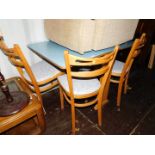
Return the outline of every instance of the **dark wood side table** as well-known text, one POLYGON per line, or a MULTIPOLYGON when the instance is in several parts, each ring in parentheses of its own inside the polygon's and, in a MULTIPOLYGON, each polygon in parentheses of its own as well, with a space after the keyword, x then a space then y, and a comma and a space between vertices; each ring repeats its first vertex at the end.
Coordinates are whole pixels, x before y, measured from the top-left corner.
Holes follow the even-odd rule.
POLYGON ((0 71, 0 87, 1 91, 0 100, 0 117, 4 117, 12 115, 19 112, 20 111, 26 107, 30 101, 30 99, 29 95, 25 92, 21 90, 15 91, 10 92, 9 88, 2 73, 0 71))
MULTIPOLYGON (((1 128, 0 130, 0 134, 13 135, 18 135, 41 134, 43 130, 44 132, 45 127, 45 123, 44 116, 41 105, 31 91, 23 81, 18 77, 14 77, 7 80, 6 81, 8 85, 10 92, 17 91, 24 91, 31 97, 30 102, 27 107, 17 113, 17 118, 21 116, 20 120, 16 120, 16 118, 15 118, 15 122, 20 122, 22 123, 17 123, 15 126, 11 124, 11 127, 7 130, 6 131, 1 133, 1 128), (38 117, 41 117, 39 123, 41 124, 41 128, 38 124, 37 121, 37 117, 38 113, 40 116, 38 117)), ((5 117, 0 117, 0 129, 1 127, 1 123, 4 124, 3 121, 6 117, 6 119, 10 117, 11 119, 12 115, 5 117)), ((0 89, 0 97, 4 96, 0 89)), ((15 113, 14 115, 16 115, 15 113)), ((7 126, 9 126, 8 124, 7 126)))

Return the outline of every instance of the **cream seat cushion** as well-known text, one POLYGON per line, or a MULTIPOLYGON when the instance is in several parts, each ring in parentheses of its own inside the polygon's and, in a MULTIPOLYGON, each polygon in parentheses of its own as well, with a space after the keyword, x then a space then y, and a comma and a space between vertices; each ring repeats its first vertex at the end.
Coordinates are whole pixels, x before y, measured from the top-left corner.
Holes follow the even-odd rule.
POLYGON ((122 62, 117 60, 116 59, 113 67, 112 72, 113 73, 117 73, 121 74, 124 66, 124 62, 122 62))
MULTIPOLYGON (((92 79, 72 79, 73 85, 73 89, 74 95, 82 95, 92 93, 99 90, 100 86, 100 81, 96 78, 92 79)), ((65 91, 69 92, 69 88, 68 84, 67 75, 65 74, 63 75, 58 77, 58 80, 61 85, 65 90, 65 91)))
MULTIPOLYGON (((53 77, 59 73, 61 72, 56 68, 50 64, 45 61, 41 61, 31 66, 31 69, 34 74, 35 78, 36 78, 37 82, 42 82, 40 81, 46 80, 53 77)), ((27 72, 24 72, 24 75, 27 80, 31 80, 30 79, 28 75, 27 72)))

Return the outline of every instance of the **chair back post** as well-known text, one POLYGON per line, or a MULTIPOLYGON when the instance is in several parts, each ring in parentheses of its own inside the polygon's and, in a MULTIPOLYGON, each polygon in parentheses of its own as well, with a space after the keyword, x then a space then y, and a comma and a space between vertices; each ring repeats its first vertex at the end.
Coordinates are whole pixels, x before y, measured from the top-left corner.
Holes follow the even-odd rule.
POLYGON ((0 48, 2 49, 5 48, 3 49, 7 48, 6 49, 8 48, 5 43, 4 40, 3 36, 0 36, 0 48))
POLYGON ((31 81, 33 86, 34 86, 34 89, 38 97, 38 98, 41 102, 42 104, 42 99, 41 95, 40 90, 36 81, 36 79, 27 61, 20 48, 18 44, 15 44, 13 48, 13 50, 19 57, 19 58, 23 65, 23 67, 17 66, 16 67, 20 74, 22 78, 22 80, 24 80, 30 87, 30 85, 26 80, 23 74, 23 68, 24 68, 28 75, 31 81))
POLYGON ((138 45, 137 52, 134 53, 136 53, 135 56, 136 57, 139 55, 142 49, 143 48, 144 48, 146 41, 146 33, 143 33, 140 38, 139 41, 140 39, 139 47, 138 45))
POLYGON ((9 58, 7 59, 11 58, 7 56, 9 55, 9 56, 13 55, 13 53, 9 53, 8 50, 9 49, 4 40, 3 36, 0 36, 0 48, 4 55, 5 55, 9 58))
POLYGON ((146 33, 143 33, 140 38, 140 40, 141 44, 145 44, 146 40, 146 33))
POLYGON ((66 49, 66 51, 64 51, 65 61, 67 73, 67 77, 69 88, 69 90, 71 101, 75 100, 74 99, 73 95, 74 97, 73 90, 72 79, 71 74, 70 61, 69 57, 69 53, 66 49))
POLYGON ((101 89, 100 87, 101 91, 99 91, 99 96, 97 97, 102 97, 102 99, 104 94, 104 98, 107 99, 108 97, 109 88, 111 75, 112 70, 116 57, 117 54, 119 49, 119 48, 118 44, 117 47, 116 45, 113 51, 114 55, 113 54, 113 59, 109 62, 108 67, 109 65, 109 71, 105 73, 106 74, 102 77, 101 78, 101 89))
POLYGON ((140 39, 136 39, 133 44, 130 51, 124 66, 121 74, 123 75, 121 76, 123 79, 125 75, 130 72, 131 67, 136 56, 134 55, 137 55, 137 48, 139 47, 140 43, 140 39))

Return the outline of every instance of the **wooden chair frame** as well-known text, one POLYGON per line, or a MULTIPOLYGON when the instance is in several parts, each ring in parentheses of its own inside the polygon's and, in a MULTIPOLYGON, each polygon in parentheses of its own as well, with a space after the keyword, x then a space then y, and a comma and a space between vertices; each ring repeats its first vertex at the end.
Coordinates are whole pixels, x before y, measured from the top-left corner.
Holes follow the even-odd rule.
POLYGON ((75 122, 75 107, 86 107, 94 104, 97 103, 98 117, 98 123, 100 127, 102 124, 102 101, 103 103, 106 99, 103 96, 104 92, 106 95, 108 89, 106 88, 107 84, 107 81, 111 72, 114 61, 119 47, 117 47, 119 46, 115 47, 114 51, 103 56, 95 58, 83 58, 74 56, 69 54, 68 51, 65 51, 64 53, 66 66, 67 76, 69 87, 69 92, 65 91, 65 90, 61 84, 62 83, 59 83, 60 87, 59 88, 60 92, 61 110, 65 109, 64 108, 64 98, 66 99, 69 104, 70 102, 71 108, 72 128, 72 132, 74 135, 76 131, 75 122), (85 79, 90 78, 94 78, 98 77, 100 81, 101 85, 100 89, 97 91, 89 94, 79 95, 75 95, 73 91, 73 88, 72 77, 77 78, 83 78, 85 79), (74 67, 78 68, 85 67, 90 67, 101 66, 98 68, 93 70, 79 71, 73 71, 72 68, 74 67), (88 101, 80 104, 75 102, 75 99, 86 99, 90 97, 95 97, 95 99, 90 101, 91 102, 88 101))
POLYGON ((15 44, 14 47, 15 51, 13 52, 17 54, 13 54, 12 51, 9 51, 7 50, 8 48, 4 41, 3 37, 1 35, 0 40, 0 47, 5 55, 8 56, 9 59, 13 65, 16 66, 17 69, 23 80, 24 81, 28 84, 26 85, 31 85, 30 89, 34 92, 36 92, 37 90, 37 94, 38 94, 42 93, 51 89, 58 85, 57 77, 65 73, 61 72, 54 76, 43 81, 37 82, 37 81, 28 63, 19 46, 20 45, 15 44), (27 73, 28 73, 29 77, 31 76, 30 80, 26 79, 23 74, 23 70, 24 68, 27 73), (34 86, 34 81, 32 84, 32 79, 36 81, 35 83, 39 86, 40 93, 38 91, 38 88, 34 87, 36 88, 32 87, 34 86), (23 63, 22 64, 20 68, 20 62, 15 61, 18 60, 15 58, 19 57, 18 59, 20 58, 23 63), (43 88, 41 87, 46 85, 49 84, 51 84, 43 88), (17 64, 18 62, 18 66, 17 64), (14 64, 15 62, 15 65, 14 64))
POLYGON ((146 35, 147 34, 143 33, 140 39, 136 39, 133 44, 131 49, 126 60, 125 65, 124 63, 123 69, 121 73, 117 73, 113 72, 112 73, 110 81, 113 83, 117 83, 118 85, 117 100, 117 104, 118 110, 120 110, 121 98, 123 83, 124 85, 124 94, 128 93, 127 92, 128 86, 128 82, 130 71, 130 70, 135 59, 140 53, 141 49, 144 47, 146 39, 146 35), (119 78, 117 79, 113 79, 113 77, 119 78))

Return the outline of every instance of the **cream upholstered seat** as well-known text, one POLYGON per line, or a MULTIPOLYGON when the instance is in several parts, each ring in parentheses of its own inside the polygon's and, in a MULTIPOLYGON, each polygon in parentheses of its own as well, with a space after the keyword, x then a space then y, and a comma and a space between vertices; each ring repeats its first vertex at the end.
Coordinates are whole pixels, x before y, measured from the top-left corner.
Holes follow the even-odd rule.
MULTIPOLYGON (((73 78, 72 80, 73 84, 73 91, 74 95, 82 95, 91 94, 89 93, 97 92, 99 90, 100 86, 100 82, 97 78, 91 79, 77 79, 73 78)), ((64 90, 69 93, 69 87, 66 73, 65 75, 59 76, 58 78, 59 84, 64 88, 62 89, 66 89, 64 90)))
POLYGON ((123 62, 116 60, 115 59, 114 65, 112 71, 112 72, 116 73, 121 74, 124 66, 124 62, 123 62))
MULTIPOLYGON (((31 66, 31 69, 38 83, 39 82, 40 82, 55 76, 60 73, 60 70, 59 70, 50 64, 45 61, 39 61, 39 62, 31 66)), ((30 79, 28 75, 27 72, 24 72, 24 75, 27 80, 31 80, 30 79)))

